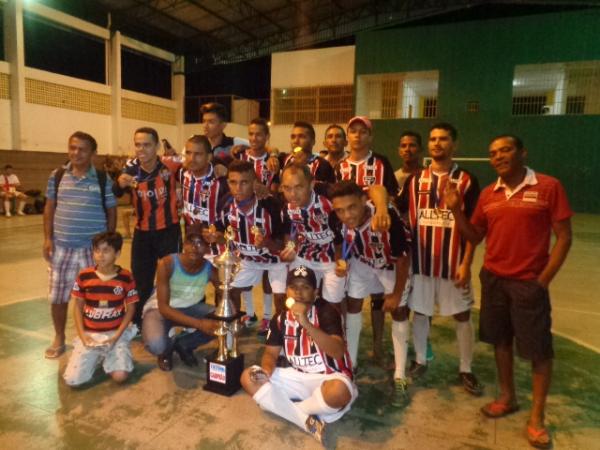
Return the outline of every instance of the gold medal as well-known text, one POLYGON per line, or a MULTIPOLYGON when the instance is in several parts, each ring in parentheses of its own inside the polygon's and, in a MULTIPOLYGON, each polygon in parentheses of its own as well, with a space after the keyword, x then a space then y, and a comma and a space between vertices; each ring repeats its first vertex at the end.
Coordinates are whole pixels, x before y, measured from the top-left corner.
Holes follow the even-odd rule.
POLYGON ((210 224, 212 225, 209 225, 208 229, 209 233, 214 234, 216 231, 216 226, 214 224, 210 224))
POLYGON ((288 241, 286 245, 286 249, 293 250, 295 250, 296 246, 296 244, 292 241, 288 241))
POLYGON ((340 270, 346 270, 347 268, 347 261, 343 260, 338 260, 337 263, 340 270))
POLYGON ((285 305, 287 309, 291 309, 295 303, 295 299, 291 297, 288 297, 285 302, 285 305))
POLYGON ((256 236, 262 234, 262 232, 261 230, 258 226, 254 225, 251 228, 251 230, 252 234, 256 236))

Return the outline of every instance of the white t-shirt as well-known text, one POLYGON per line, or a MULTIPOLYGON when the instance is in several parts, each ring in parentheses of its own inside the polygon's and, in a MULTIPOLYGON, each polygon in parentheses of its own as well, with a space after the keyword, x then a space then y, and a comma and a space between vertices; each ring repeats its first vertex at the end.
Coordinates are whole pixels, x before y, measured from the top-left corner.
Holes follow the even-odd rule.
POLYGON ((20 182, 18 178, 15 174, 8 175, 0 174, 0 189, 6 192, 16 192, 16 187, 20 185, 20 182))

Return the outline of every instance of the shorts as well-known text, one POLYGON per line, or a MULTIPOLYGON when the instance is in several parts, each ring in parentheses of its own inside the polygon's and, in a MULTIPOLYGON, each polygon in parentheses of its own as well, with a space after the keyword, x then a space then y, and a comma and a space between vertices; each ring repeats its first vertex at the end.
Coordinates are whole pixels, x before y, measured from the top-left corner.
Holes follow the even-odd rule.
POLYGON ((431 317, 434 313, 435 305, 438 304, 438 314, 442 316, 449 316, 461 313, 470 310, 474 302, 472 290, 470 284, 465 288, 460 288, 456 287, 453 280, 448 280, 443 278, 426 276, 418 274, 413 274, 410 279, 410 285, 408 297, 408 305, 410 309, 418 313, 431 317))
POLYGON ((267 270, 269 281, 274 294, 285 294, 286 290, 287 264, 283 263, 264 263, 242 260, 240 264, 240 271, 236 274, 231 287, 241 288, 252 287, 262 282, 263 272, 267 270))
MULTIPOLYGON (((381 269, 376 269, 353 257, 349 262, 349 266, 347 292, 349 297, 357 299, 362 299, 372 294, 391 294, 394 289, 396 281, 396 274, 395 267, 393 270, 381 269)), ((405 289, 399 306, 406 306, 407 302, 408 290, 405 289)))
MULTIPOLYGON (((63 376, 66 383, 71 386, 77 386, 89 381, 92 377, 100 360, 102 360, 102 365, 105 373, 109 373, 119 371, 131 372, 134 368, 132 355, 130 347, 130 342, 137 333, 137 327, 131 324, 123 333, 119 339, 110 349, 106 347, 86 347, 78 336, 74 340, 74 348, 63 376)), ((86 331, 85 334, 100 342, 101 342, 111 337, 117 330, 103 332, 94 332, 86 331)))
POLYGON ((323 279, 322 294, 323 299, 331 303, 339 303, 345 298, 345 285, 346 277, 338 277, 335 273, 336 262, 331 262, 327 263, 310 261, 297 256, 290 264, 289 269, 291 270, 301 265, 311 268, 315 273, 317 280, 317 287, 323 279))
POLYGON ((551 328, 551 308, 548 290, 544 288, 534 280, 521 280, 499 277, 483 268, 480 273, 482 293, 481 298, 480 325, 480 341, 492 344, 511 344, 514 337, 518 355, 525 359, 536 361, 543 361, 554 357, 551 328))
POLYGON ((92 247, 78 248, 68 248, 55 245, 51 263, 49 267, 49 290, 48 299, 53 304, 61 304, 68 303, 70 298, 74 283, 80 271, 86 268, 94 265, 92 247))
POLYGON ((334 380, 340 380, 345 384, 351 394, 351 400, 344 408, 332 414, 326 414, 318 416, 325 422, 330 423, 339 419, 348 411, 358 395, 358 389, 349 377, 341 373, 321 374, 303 373, 291 367, 286 368, 276 368, 273 372, 270 378, 270 382, 278 388, 284 391, 290 399, 302 401, 311 396, 315 389, 319 389, 324 382, 334 380))

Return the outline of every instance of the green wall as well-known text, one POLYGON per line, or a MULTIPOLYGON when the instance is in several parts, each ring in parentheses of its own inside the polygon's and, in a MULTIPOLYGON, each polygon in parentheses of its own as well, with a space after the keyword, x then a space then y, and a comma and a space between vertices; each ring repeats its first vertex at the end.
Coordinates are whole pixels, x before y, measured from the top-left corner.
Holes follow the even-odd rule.
MULTIPOLYGON (((390 156, 394 166, 401 164, 397 154, 398 136, 405 128, 420 131, 425 139, 430 125, 439 120, 450 121, 459 129, 459 156, 485 157, 490 138, 500 133, 509 132, 522 137, 529 151, 528 164, 536 170, 559 178, 567 190, 573 208, 579 212, 600 213, 600 159, 600 115, 572 116, 512 116, 512 79, 515 65, 600 59, 600 11, 590 10, 583 12, 537 15, 514 18, 457 23, 448 25, 396 29, 361 33, 356 39, 356 75, 392 72, 439 70, 438 119, 420 119, 377 120, 374 124, 375 149, 390 156), (466 108, 467 101, 479 101, 480 109, 479 113, 467 113, 466 108)), ((480 177, 482 185, 494 179, 494 174, 486 163, 467 165, 480 177)))

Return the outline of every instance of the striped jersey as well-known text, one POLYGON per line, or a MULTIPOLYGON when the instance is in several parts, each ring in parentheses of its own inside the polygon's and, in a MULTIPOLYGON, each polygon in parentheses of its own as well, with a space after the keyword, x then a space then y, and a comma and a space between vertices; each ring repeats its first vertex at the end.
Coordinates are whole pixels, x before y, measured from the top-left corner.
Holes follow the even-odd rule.
MULTIPOLYGON (((137 220, 136 228, 143 231, 149 231, 162 230, 179 223, 179 219, 177 207, 176 176, 181 164, 177 157, 160 157, 154 169, 149 173, 143 170, 137 158, 128 161, 122 172, 134 177, 137 186, 131 188, 133 204, 137 220)), ((123 193, 116 182, 115 192, 119 195, 123 193)))
POLYGON ((444 202, 443 194, 446 184, 450 181, 456 183, 457 188, 463 199, 463 209, 466 215, 470 217, 476 205, 480 190, 477 179, 472 175, 454 164, 449 173, 436 173, 429 167, 414 175, 410 176, 406 182, 397 202, 400 212, 407 212, 412 241, 412 267, 413 273, 434 277, 439 277, 451 280, 455 278, 458 267, 462 260, 466 242, 460 234, 453 215, 444 202))
MULTIPOLYGON (((76 248, 91 247, 91 240, 95 234, 106 231, 106 214, 102 205, 101 192, 97 172, 92 165, 83 177, 73 176, 70 163, 66 167, 56 192, 55 186, 57 169, 52 172, 48 180, 46 192, 47 198, 56 202, 53 223, 53 239, 56 244, 68 248, 76 248)), ((105 200, 107 209, 116 207, 116 200, 112 192, 112 180, 107 176, 105 188, 105 200)))
POLYGON ((329 263, 335 261, 335 245, 341 243, 341 235, 339 234, 340 224, 331 202, 326 196, 326 186, 318 182, 311 193, 311 197, 308 206, 301 208, 292 208, 288 202, 285 207, 283 212, 285 231, 289 236, 289 240, 295 242, 297 255, 309 261, 329 263))
POLYGON ((255 198, 252 207, 245 214, 234 200, 222 213, 221 219, 217 224, 217 229, 224 230, 230 225, 234 233, 233 244, 243 259, 256 262, 269 263, 279 263, 280 259, 278 254, 273 254, 265 247, 255 247, 256 234, 252 231, 255 226, 264 237, 275 240, 282 239, 284 232, 281 217, 281 208, 278 201, 273 197, 269 197, 259 200, 255 198))
POLYGON ((82 270, 76 278, 72 292, 73 297, 84 299, 83 316, 83 325, 86 330, 97 331, 107 331, 117 329, 122 322, 128 306, 139 301, 135 283, 131 272, 119 267, 116 276, 109 280, 103 280, 97 275, 95 267, 90 267, 82 270))
POLYGON ((252 156, 250 153, 250 149, 246 149, 235 155, 238 159, 249 162, 253 164, 256 175, 259 182, 270 188, 272 184, 279 184, 279 174, 269 170, 267 166, 267 161, 269 158, 269 154, 265 152, 262 156, 258 157, 252 156))
POLYGON ((398 184, 394 174, 393 168, 385 156, 369 151, 365 158, 360 161, 353 161, 348 157, 341 161, 336 170, 336 177, 337 181, 353 181, 365 190, 370 186, 375 185, 383 185, 391 196, 396 196, 398 192, 398 184))
MULTIPOLYGON (((327 160, 319 156, 312 154, 308 159, 306 163, 310 169, 311 174, 314 180, 319 182, 332 183, 335 181, 335 174, 333 169, 327 160)), ((294 163, 294 155, 292 153, 284 155, 282 169, 294 163)))
POLYGON ((372 202, 367 202, 367 220, 359 227, 355 229, 342 228, 344 255, 344 260, 351 256, 376 269, 395 270, 396 259, 410 254, 410 233, 394 207, 387 208, 392 223, 388 231, 372 231, 371 222, 375 212, 375 208, 372 202))
MULTIPOLYGON (((295 319, 292 313, 287 309, 271 319, 266 341, 266 345, 283 347, 287 359, 292 367, 301 372, 327 374, 338 372, 346 375, 352 379, 352 366, 350 357, 346 349, 343 358, 336 359, 326 354, 314 341, 309 334, 295 319)), ((307 312, 308 319, 313 326, 330 335, 335 335, 344 338, 341 316, 334 306, 322 299, 318 298, 307 312)))

